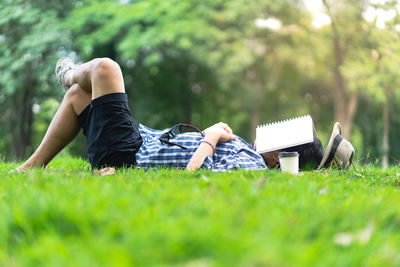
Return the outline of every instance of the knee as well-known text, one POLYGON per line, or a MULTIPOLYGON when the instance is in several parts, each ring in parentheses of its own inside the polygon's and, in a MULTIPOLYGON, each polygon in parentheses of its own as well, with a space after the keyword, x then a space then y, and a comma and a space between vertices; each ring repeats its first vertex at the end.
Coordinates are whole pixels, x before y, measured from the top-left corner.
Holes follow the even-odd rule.
POLYGON ((113 60, 109 58, 98 58, 93 60, 93 73, 96 75, 103 76, 103 77, 116 72, 121 72, 120 66, 113 60))
POLYGON ((64 100, 68 100, 69 101, 74 102, 78 99, 84 99, 88 97, 89 97, 90 100, 90 93, 89 93, 82 88, 79 84, 73 84, 64 95, 64 100))

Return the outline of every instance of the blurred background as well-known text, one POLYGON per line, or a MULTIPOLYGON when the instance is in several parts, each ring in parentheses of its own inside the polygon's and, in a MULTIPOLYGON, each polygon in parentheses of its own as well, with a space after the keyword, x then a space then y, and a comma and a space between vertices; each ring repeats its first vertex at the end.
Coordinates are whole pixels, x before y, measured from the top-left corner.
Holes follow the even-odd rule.
MULTIPOLYGON (((311 115, 322 143, 325 148, 335 120, 343 125, 343 135, 352 142, 356 150, 356 158, 361 163, 371 163, 385 167, 389 164, 398 164, 400 159, 400 121, 397 116, 400 112, 399 78, 398 73, 400 62, 400 3, 396 1, 374 0, 189 0, 121 0, 117 1, 85 0, 80 1, 42 0, 1 0, 0 5, 0 153, 3 160, 25 160, 39 144, 65 93, 57 84, 54 74, 55 63, 60 56, 68 56, 79 63, 98 57, 109 57, 118 62, 122 69, 133 116, 139 122, 156 129, 166 128, 182 121, 205 128, 219 121, 227 122, 236 133, 252 143, 257 125, 307 114, 311 115)), ((64 150, 64 154, 86 156, 86 140, 80 133, 78 138, 64 150)))

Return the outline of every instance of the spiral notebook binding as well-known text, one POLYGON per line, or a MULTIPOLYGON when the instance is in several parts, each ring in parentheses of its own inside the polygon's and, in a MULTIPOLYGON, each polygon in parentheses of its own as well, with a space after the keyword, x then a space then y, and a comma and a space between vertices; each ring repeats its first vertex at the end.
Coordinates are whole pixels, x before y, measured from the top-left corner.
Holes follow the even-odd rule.
POLYGON ((307 117, 308 116, 310 115, 302 115, 304 116, 300 116, 289 119, 281 120, 282 121, 273 122, 259 125, 255 128, 262 128, 267 126, 271 126, 276 124, 280 124, 282 123, 291 121, 307 117))

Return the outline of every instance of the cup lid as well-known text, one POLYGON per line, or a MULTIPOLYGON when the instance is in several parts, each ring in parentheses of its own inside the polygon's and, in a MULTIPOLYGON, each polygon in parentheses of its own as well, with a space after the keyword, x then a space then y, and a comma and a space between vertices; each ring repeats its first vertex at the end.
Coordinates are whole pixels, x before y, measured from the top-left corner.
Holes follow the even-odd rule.
POLYGON ((298 157, 299 155, 299 153, 295 151, 296 152, 280 152, 278 156, 278 158, 291 157, 298 157))

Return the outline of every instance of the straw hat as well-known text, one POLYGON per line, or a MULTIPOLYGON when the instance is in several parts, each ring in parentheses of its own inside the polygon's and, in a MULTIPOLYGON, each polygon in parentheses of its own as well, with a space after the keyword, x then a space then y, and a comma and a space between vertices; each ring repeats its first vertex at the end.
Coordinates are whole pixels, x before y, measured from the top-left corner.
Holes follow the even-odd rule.
POLYGON ((317 170, 331 166, 334 163, 340 167, 346 170, 350 167, 355 151, 353 147, 350 142, 345 139, 341 136, 341 126, 339 122, 336 122, 333 128, 333 130, 321 162, 318 167, 317 170))

